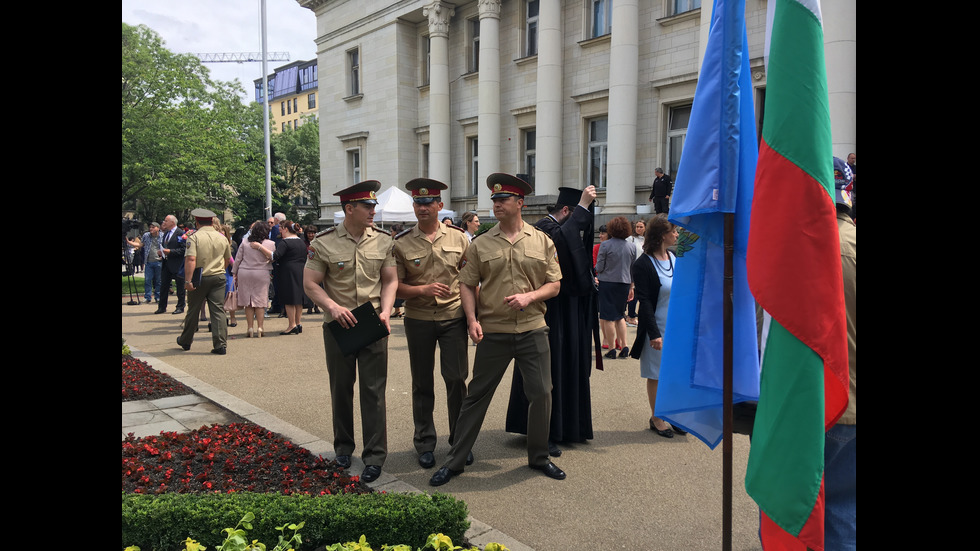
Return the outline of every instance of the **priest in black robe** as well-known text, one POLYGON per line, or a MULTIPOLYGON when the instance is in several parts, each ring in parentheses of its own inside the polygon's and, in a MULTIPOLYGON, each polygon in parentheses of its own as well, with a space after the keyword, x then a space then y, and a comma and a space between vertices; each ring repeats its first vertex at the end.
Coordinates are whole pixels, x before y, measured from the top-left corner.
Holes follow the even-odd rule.
MULTIPOLYGON (((596 196, 595 186, 589 186, 584 190, 560 187, 558 200, 548 215, 534 225, 549 235, 555 244, 559 263, 562 272, 561 289, 558 295, 546 301, 545 320, 549 328, 549 341, 551 346, 552 408, 550 424, 549 452, 553 457, 562 454, 557 444, 563 442, 583 442, 593 437, 590 383, 594 328, 598 325, 594 271, 592 261, 594 215, 590 208, 596 196)), ((513 369, 513 379, 504 430, 512 433, 527 434, 528 402, 524 393, 523 380, 519 369, 513 369)))

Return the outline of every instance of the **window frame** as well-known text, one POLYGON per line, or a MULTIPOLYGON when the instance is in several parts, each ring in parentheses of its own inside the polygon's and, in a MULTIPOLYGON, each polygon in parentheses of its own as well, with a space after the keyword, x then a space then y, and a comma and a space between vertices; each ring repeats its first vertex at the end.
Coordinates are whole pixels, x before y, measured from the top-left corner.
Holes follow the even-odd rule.
POLYGON ((607 170, 608 162, 608 114, 594 117, 585 120, 586 126, 586 179, 585 186, 594 185, 598 191, 607 189, 606 181, 608 174, 607 170), (593 125, 601 121, 605 123, 605 134, 604 139, 600 140, 593 135, 594 131, 593 125), (599 160, 598 175, 593 175, 596 169, 593 165, 593 150, 598 150, 599 156, 599 160))
POLYGON ((522 173, 527 174, 529 178, 528 182, 533 186, 534 184, 536 169, 536 127, 530 127, 521 130, 522 163, 523 161, 522 173), (529 147, 529 140, 531 143, 529 147))
POLYGON ((587 8, 588 8, 587 20, 589 21, 588 33, 588 39, 596 38, 611 34, 612 30, 612 0, 588 0, 587 8), (603 24, 601 29, 597 29, 596 15, 597 7, 603 11, 603 24))
POLYGON ((666 171, 671 176, 672 180, 676 181, 676 176, 684 146, 688 129, 693 102, 689 103, 679 103, 666 106, 666 122, 664 136, 664 142, 666 165, 666 171), (675 112, 679 112, 682 108, 687 111, 687 123, 681 128, 673 128, 675 117, 675 112), (674 152, 677 147, 673 142, 679 138, 679 147, 680 151, 674 152))
POLYGON ((346 50, 347 78, 347 87, 348 97, 358 96, 362 95, 361 70, 362 63, 359 46, 346 50))
POLYGON ((539 23, 540 5, 539 0, 525 0, 523 13, 524 17, 524 23, 523 27, 524 33, 524 37, 523 52, 525 57, 532 57, 538 55, 539 37, 540 32, 539 23), (537 13, 530 15, 531 6, 533 3, 537 9, 537 13))

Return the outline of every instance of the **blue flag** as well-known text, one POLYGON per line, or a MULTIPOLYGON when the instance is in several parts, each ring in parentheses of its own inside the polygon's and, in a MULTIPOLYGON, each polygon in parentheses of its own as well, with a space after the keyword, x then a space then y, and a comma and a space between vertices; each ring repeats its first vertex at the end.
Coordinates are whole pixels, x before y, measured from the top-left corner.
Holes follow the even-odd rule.
POLYGON ((758 155, 745 23, 745 0, 715 0, 707 44, 669 212, 669 221, 685 229, 678 241, 677 259, 669 302, 659 383, 654 414, 696 436, 714 450, 723 435, 724 295, 724 213, 734 213, 733 296, 733 354, 734 384, 733 403, 759 399, 759 370, 755 302, 747 286, 746 255, 753 185, 758 155))

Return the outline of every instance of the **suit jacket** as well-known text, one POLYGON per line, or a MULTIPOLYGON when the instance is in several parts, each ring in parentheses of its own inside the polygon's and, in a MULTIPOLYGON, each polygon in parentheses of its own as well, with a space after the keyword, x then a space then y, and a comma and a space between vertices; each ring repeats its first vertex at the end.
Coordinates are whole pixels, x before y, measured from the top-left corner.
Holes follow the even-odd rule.
POLYGON ((186 245, 185 241, 179 239, 184 233, 182 229, 174 228, 170 239, 162 243, 162 248, 171 250, 164 262, 167 270, 174 274, 178 273, 183 265, 186 245))
POLYGON ((649 345, 649 341, 663 336, 664 327, 658 327, 656 322, 655 313, 659 291, 661 286, 659 274, 646 254, 642 254, 632 263, 631 271, 634 287, 634 297, 639 301, 638 321, 636 329, 636 337, 630 351, 630 357, 639 359, 644 348, 649 345))

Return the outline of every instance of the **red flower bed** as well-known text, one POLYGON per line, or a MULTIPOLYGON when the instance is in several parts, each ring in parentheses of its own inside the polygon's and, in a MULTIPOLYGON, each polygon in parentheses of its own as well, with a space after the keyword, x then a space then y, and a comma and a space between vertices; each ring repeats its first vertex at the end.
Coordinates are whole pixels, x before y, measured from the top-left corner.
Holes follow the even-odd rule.
POLYGON ((168 375, 152 368, 144 361, 136 359, 131 356, 122 356, 122 401, 141 400, 150 400, 173 396, 181 396, 195 393, 192 389, 168 375))
POLYGON ((298 493, 316 495, 344 493, 369 493, 373 490, 360 482, 358 476, 351 476, 334 463, 325 460, 260 426, 249 423, 226 425, 213 425, 182 434, 163 431, 159 436, 135 438, 131 432, 122 443, 122 491, 138 493, 230 493, 238 491, 291 494, 298 493))
MULTIPOLYGON (((252 423, 232 423, 227 425, 204 426, 189 433, 163 432, 159 435, 137 438, 131 432, 122 443, 122 491, 127 492, 157 494, 166 492, 181 493, 230 493, 240 491, 292 494, 297 493, 316 495, 347 493, 369 493, 373 490, 335 464, 326 460, 266 429, 252 423)), ((122 401, 194 394, 193 390, 170 377, 151 368, 147 363, 124 355, 122 364, 123 382, 122 401)))

